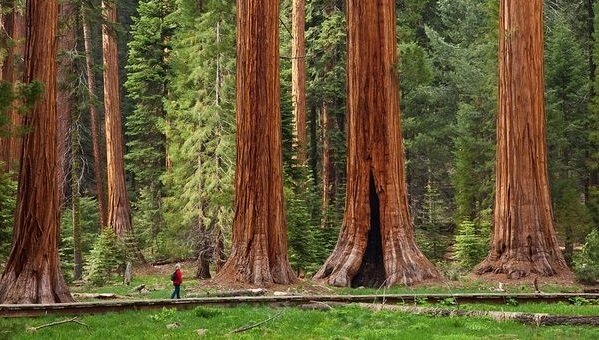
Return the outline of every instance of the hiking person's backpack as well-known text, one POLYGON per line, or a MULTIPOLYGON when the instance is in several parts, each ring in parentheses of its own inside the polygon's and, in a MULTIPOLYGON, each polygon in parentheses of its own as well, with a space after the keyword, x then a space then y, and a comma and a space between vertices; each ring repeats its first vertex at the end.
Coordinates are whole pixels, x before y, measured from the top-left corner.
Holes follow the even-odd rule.
POLYGON ((172 282, 173 280, 173 283, 176 279, 176 271, 172 273, 170 278, 172 282))

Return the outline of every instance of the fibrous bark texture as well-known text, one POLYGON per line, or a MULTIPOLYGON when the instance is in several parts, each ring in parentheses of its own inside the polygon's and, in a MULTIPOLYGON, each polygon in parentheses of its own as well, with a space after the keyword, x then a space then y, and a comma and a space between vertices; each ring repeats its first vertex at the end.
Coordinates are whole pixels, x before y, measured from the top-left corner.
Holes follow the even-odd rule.
POLYGON ((56 140, 57 122, 56 99, 56 61, 57 1, 28 1, 26 17, 27 23, 24 83, 30 83, 36 81, 44 84, 44 90, 33 109, 25 118, 24 124, 31 129, 23 138, 23 147, 20 168, 18 196, 12 247, 10 256, 0 282, 0 303, 52 303, 73 301, 60 272, 57 241, 57 235, 59 227, 59 196, 57 176, 57 144, 56 140))
POLYGON ((286 284, 293 282, 295 278, 288 261, 286 227, 283 198, 280 99, 279 64, 279 0, 250 0, 237 2, 237 96, 236 100, 237 120, 237 148, 235 209, 232 254, 217 276, 217 280, 246 282, 257 285, 286 284))
POLYGON ((98 116, 95 102, 96 98, 96 83, 93 65, 91 34, 89 23, 85 9, 81 10, 82 17, 81 20, 83 28, 84 46, 85 52, 86 68, 87 82, 88 86, 90 123, 91 127, 92 147, 94 162, 94 172, 96 184, 96 190, 98 205, 100 224, 102 228, 107 227, 106 215, 102 165, 100 154, 100 147, 98 125, 98 116))
POLYGON ((557 243, 553 221, 547 170, 547 154, 545 124, 543 65, 544 48, 543 41, 543 0, 518 1, 514 0, 500 0, 499 107, 497 130, 496 191, 493 239, 488 257, 475 269, 478 274, 490 273, 505 274, 510 278, 517 279, 531 274, 551 276, 569 272, 557 243))
POLYGON ((119 239, 124 239, 131 231, 131 222, 130 203, 127 194, 123 156, 122 122, 120 108, 119 74, 118 63, 118 53, 116 33, 110 23, 117 23, 116 4, 112 1, 103 1, 102 6, 105 19, 107 23, 103 24, 102 29, 104 76, 104 89, 105 123, 107 159, 108 207, 107 225, 112 228, 119 239))
POLYGON ((348 0, 348 176, 345 215, 339 238, 335 250, 314 278, 336 286, 390 286, 397 283, 409 285, 426 280, 439 278, 439 273, 417 247, 413 235, 413 228, 409 212, 405 179, 398 95, 399 87, 395 67, 397 63, 395 32, 395 2, 390 0, 348 0))
POLYGON ((307 157, 307 136, 306 113, 306 81, 305 46, 305 0, 293 0, 292 11, 292 34, 293 38, 292 43, 292 93, 294 116, 295 143, 297 150, 297 161, 299 165, 305 165, 307 157))

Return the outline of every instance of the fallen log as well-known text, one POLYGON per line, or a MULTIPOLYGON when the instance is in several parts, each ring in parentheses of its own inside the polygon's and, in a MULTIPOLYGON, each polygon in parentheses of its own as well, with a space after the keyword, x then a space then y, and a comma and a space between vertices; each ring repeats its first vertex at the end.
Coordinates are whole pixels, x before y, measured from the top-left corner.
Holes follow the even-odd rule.
POLYGON ((34 327, 31 327, 27 328, 27 332, 30 333, 34 333, 38 331, 40 329, 44 328, 58 325, 72 322, 75 323, 82 325, 88 328, 90 327, 86 324, 78 320, 78 317, 73 317, 73 318, 55 322, 50 323, 34 327))
POLYGON ((208 292, 205 296, 227 297, 248 296, 264 296, 268 291, 262 288, 258 288, 256 289, 235 290, 231 291, 219 291, 212 293, 208 292))
POLYGON ((97 299, 106 300, 124 298, 124 297, 111 293, 102 293, 98 294, 92 293, 74 293, 71 295, 75 298, 92 299, 97 299))
POLYGON ((496 311, 481 311, 467 310, 412 306, 373 304, 360 303, 359 306, 376 311, 385 310, 389 310, 420 315, 447 317, 457 316, 476 317, 487 317, 499 322, 508 321, 516 321, 524 324, 541 326, 566 325, 586 325, 599 326, 599 316, 576 316, 554 315, 543 313, 504 312, 496 311))
POLYGON ((197 260, 194 258, 180 258, 176 259, 168 259, 158 260, 151 263, 152 266, 160 266, 170 264, 182 263, 184 262, 193 261, 197 260))

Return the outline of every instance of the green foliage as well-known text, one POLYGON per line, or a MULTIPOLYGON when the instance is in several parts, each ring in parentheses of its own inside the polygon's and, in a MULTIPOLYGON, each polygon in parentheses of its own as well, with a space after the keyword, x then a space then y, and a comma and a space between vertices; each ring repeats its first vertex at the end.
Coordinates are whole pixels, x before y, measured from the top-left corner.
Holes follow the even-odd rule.
POLYGON ((123 255, 125 252, 124 245, 118 241, 116 235, 111 229, 105 228, 95 242, 90 254, 87 267, 87 280, 96 285, 102 285, 112 280, 115 272, 123 269, 125 259, 123 255))
POLYGON ((162 323, 166 323, 175 321, 175 317, 177 313, 177 309, 173 308, 169 308, 163 307, 163 309, 159 313, 151 315, 150 318, 153 321, 162 323))
MULTIPOLYGON (((13 222, 14 218, 14 212, 16 205, 16 200, 17 182, 12 179, 13 175, 10 171, 9 173, 0 174, 0 264, 7 257, 11 246, 13 222)), ((0 161, 0 168, 4 167, 3 163, 0 161)))
POLYGON ((599 279, 599 230, 593 230, 586 238, 586 242, 581 250, 574 258, 574 270, 579 280, 589 283, 596 283, 599 279))
POLYGON ((448 228, 451 222, 451 218, 444 203, 441 198, 439 192, 429 179, 424 196, 422 205, 417 218, 420 224, 416 230, 416 239, 419 247, 430 260, 441 260, 444 256, 448 245, 447 239, 443 234, 448 228))
POLYGON ((457 302, 455 298, 444 298, 438 302, 438 304, 447 307, 456 306, 457 304, 457 302))
POLYGON ((152 191, 153 187, 144 187, 139 190, 139 195, 136 201, 132 202, 132 214, 135 237, 141 250, 150 257, 161 258, 166 255, 164 244, 158 236, 163 229, 164 223, 164 215, 163 207, 160 201, 160 194, 152 191))
POLYGON ((464 221, 459 224, 455 238, 455 242, 454 246, 455 250, 455 257, 461 267, 468 269, 472 268, 484 259, 488 252, 490 232, 490 224, 483 222, 478 224, 478 225, 470 221, 464 221))
MULTIPOLYGON (((166 103, 167 119, 162 125, 167 137, 169 159, 172 165, 163 179, 168 192, 164 200, 165 220, 170 229, 164 233, 168 249, 185 248, 180 250, 196 254, 213 251, 219 239, 229 240, 232 213, 235 146, 235 112, 234 108, 235 58, 235 22, 229 19, 234 16, 234 1, 205 1, 199 9, 197 1, 183 0, 177 3, 177 8, 171 16, 177 26, 172 41, 173 50, 169 64, 169 97, 166 103)), ((213 259, 218 255, 212 254, 213 259)))
POLYGON ((142 249, 146 247, 150 238, 155 239, 159 231, 164 228, 164 220, 162 216, 162 198, 164 190, 161 179, 166 170, 166 138, 161 125, 165 118, 164 98, 167 93, 167 85, 166 81, 171 48, 170 41, 175 26, 168 16, 173 10, 172 0, 144 0, 138 4, 138 17, 133 19, 127 66, 127 80, 124 85, 128 96, 134 107, 126 118, 127 153, 125 157, 127 169, 132 175, 134 187, 133 220, 136 232, 138 228, 144 233, 142 249))
POLYGON ((204 319, 209 319, 217 317, 222 315, 222 311, 218 309, 212 308, 201 307, 197 307, 193 309, 193 314, 198 317, 204 319))
POLYGON ((577 296, 569 299, 570 303, 576 306, 583 306, 592 305, 597 303, 597 300, 590 300, 583 297, 577 296))
POLYGON ((518 306, 519 303, 518 300, 512 297, 508 297, 506 300, 505 304, 509 306, 518 306))
MULTIPOLYGON (((100 228, 99 221, 97 202, 94 198, 86 197, 80 197, 81 237, 81 248, 83 260, 85 262, 98 238, 100 228)), ((72 208, 67 208, 61 214, 61 239, 59 249, 61 264, 63 275, 67 281, 71 280, 73 276, 74 261, 73 256, 73 217, 72 208)))

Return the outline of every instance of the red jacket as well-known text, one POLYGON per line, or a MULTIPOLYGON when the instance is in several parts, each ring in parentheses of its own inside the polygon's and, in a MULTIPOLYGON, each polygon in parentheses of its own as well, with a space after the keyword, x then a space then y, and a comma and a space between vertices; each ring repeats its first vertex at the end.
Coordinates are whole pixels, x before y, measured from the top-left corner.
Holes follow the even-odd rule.
POLYGON ((173 280, 173 285, 177 286, 181 285, 183 281, 183 277, 182 273, 180 269, 176 269, 175 274, 175 280, 173 280))

